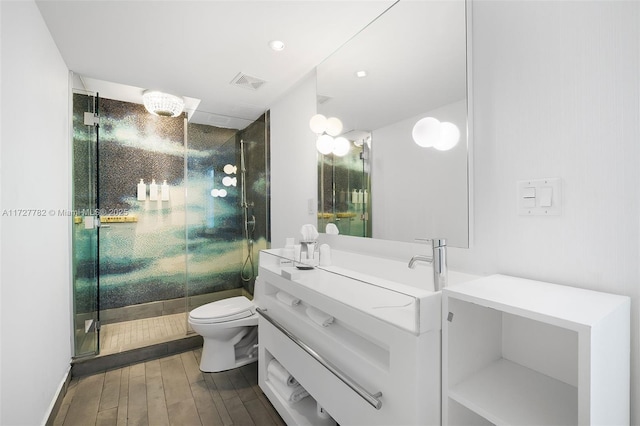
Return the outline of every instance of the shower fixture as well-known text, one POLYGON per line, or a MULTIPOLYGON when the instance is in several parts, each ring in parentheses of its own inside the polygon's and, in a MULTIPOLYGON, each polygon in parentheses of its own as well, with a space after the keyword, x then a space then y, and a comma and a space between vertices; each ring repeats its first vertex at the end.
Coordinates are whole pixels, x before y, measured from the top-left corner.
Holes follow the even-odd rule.
POLYGON ((253 256, 254 236, 256 221, 255 215, 251 214, 249 209, 253 207, 255 203, 247 201, 246 184, 246 173, 245 150, 245 142, 241 138, 240 143, 241 148, 240 153, 241 189, 241 206, 243 210, 244 236, 247 247, 247 256, 244 262, 240 273, 242 281, 248 282, 255 278, 255 268, 253 256), (249 267, 249 271, 244 271, 249 267))

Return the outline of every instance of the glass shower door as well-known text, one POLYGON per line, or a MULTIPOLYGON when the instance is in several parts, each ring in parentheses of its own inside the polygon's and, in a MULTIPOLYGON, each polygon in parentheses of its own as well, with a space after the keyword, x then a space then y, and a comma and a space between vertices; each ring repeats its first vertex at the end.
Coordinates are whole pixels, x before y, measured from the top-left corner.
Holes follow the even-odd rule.
POLYGON ((98 181, 98 151, 99 129, 97 122, 98 104, 98 95, 73 92, 73 130, 72 134, 73 154, 73 206, 69 216, 72 221, 73 237, 73 289, 75 357, 95 355, 99 352, 99 250, 98 181))

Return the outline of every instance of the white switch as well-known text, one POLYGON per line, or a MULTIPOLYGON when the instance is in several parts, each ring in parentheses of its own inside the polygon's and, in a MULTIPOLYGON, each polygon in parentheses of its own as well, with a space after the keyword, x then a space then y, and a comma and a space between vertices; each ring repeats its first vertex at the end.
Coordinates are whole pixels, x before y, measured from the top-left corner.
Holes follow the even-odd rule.
POLYGON ((536 187, 524 187, 521 191, 521 197, 523 198, 522 203, 522 207, 529 209, 530 208, 534 208, 536 205, 536 187))
POLYGON ((536 196, 536 188, 534 187, 527 187, 523 188, 521 193, 523 198, 535 198, 536 196))
POLYGON ((536 206, 536 198, 527 198, 525 197, 522 202, 522 206, 525 208, 535 208, 536 206))
POLYGON ((525 180, 517 182, 518 191, 517 192, 518 214, 524 216, 543 215, 552 216, 561 214, 561 182, 560 178, 544 178, 546 179, 525 180))
POLYGON ((552 206, 552 202, 553 188, 551 187, 541 187, 539 193, 539 206, 542 207, 550 207, 552 206))

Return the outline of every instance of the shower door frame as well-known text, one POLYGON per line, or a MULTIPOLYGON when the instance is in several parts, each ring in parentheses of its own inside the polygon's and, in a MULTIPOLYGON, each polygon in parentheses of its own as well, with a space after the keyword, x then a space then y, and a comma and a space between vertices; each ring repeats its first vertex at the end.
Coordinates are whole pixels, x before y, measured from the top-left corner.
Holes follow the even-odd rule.
POLYGON ((71 89, 71 133, 73 176, 73 198, 71 215, 72 227, 72 236, 73 316, 74 348, 74 358, 78 358, 94 356, 100 353, 100 231, 99 172, 99 94, 83 90, 71 89), (88 205, 79 206, 76 199, 76 152, 74 140, 75 128, 73 120, 74 114, 74 100, 76 95, 85 95, 92 100, 90 111, 84 113, 83 123, 87 129, 91 146, 87 148, 89 153, 89 157, 86 165, 88 169, 87 177, 89 178, 87 193, 90 201, 88 205), (76 227, 83 227, 79 232, 90 231, 88 247, 91 253, 93 270, 90 280, 92 289, 91 294, 93 303, 89 312, 78 313, 79 296, 77 279, 78 271, 77 257, 80 242, 76 238, 76 227), (84 319, 84 334, 81 333, 84 319))

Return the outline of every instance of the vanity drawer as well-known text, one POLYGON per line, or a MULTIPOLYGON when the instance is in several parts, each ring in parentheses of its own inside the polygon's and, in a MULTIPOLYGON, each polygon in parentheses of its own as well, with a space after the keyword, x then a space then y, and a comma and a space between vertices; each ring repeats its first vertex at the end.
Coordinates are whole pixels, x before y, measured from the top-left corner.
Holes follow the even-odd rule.
MULTIPOLYGON (((344 295, 365 296, 357 291, 358 285, 331 275, 326 276, 320 271, 307 271, 296 282, 261 266, 254 299, 259 315, 259 384, 288 425, 327 425, 313 409, 317 403, 341 425, 440 425, 440 330, 431 330, 417 334, 398 327, 367 311, 345 302, 344 295), (298 380, 311 396, 292 405, 282 399, 268 380, 266 370, 271 359, 275 359, 298 380), (334 319, 326 327, 307 311, 310 306, 334 319), (341 300, 332 297, 338 289, 342 293, 341 300), (299 300, 295 303, 288 302, 292 297, 299 300), (382 404, 376 409, 378 401, 382 404)), ((356 306, 367 300, 355 300, 356 306)))
MULTIPOLYGON (((379 410, 374 407, 335 375, 328 369, 306 352, 262 316, 259 321, 260 339, 260 344, 270 355, 278 360, 325 410, 340 424, 357 424, 380 425, 389 424, 393 421, 398 422, 398 417, 388 415, 392 414, 383 394, 379 399, 382 404, 379 410)), ((368 389, 369 393, 374 394, 384 390, 378 389, 368 389)), ((264 384, 261 380, 261 386, 269 385, 268 380, 264 376, 264 384)), ((266 360, 260 360, 263 364, 266 360)))

